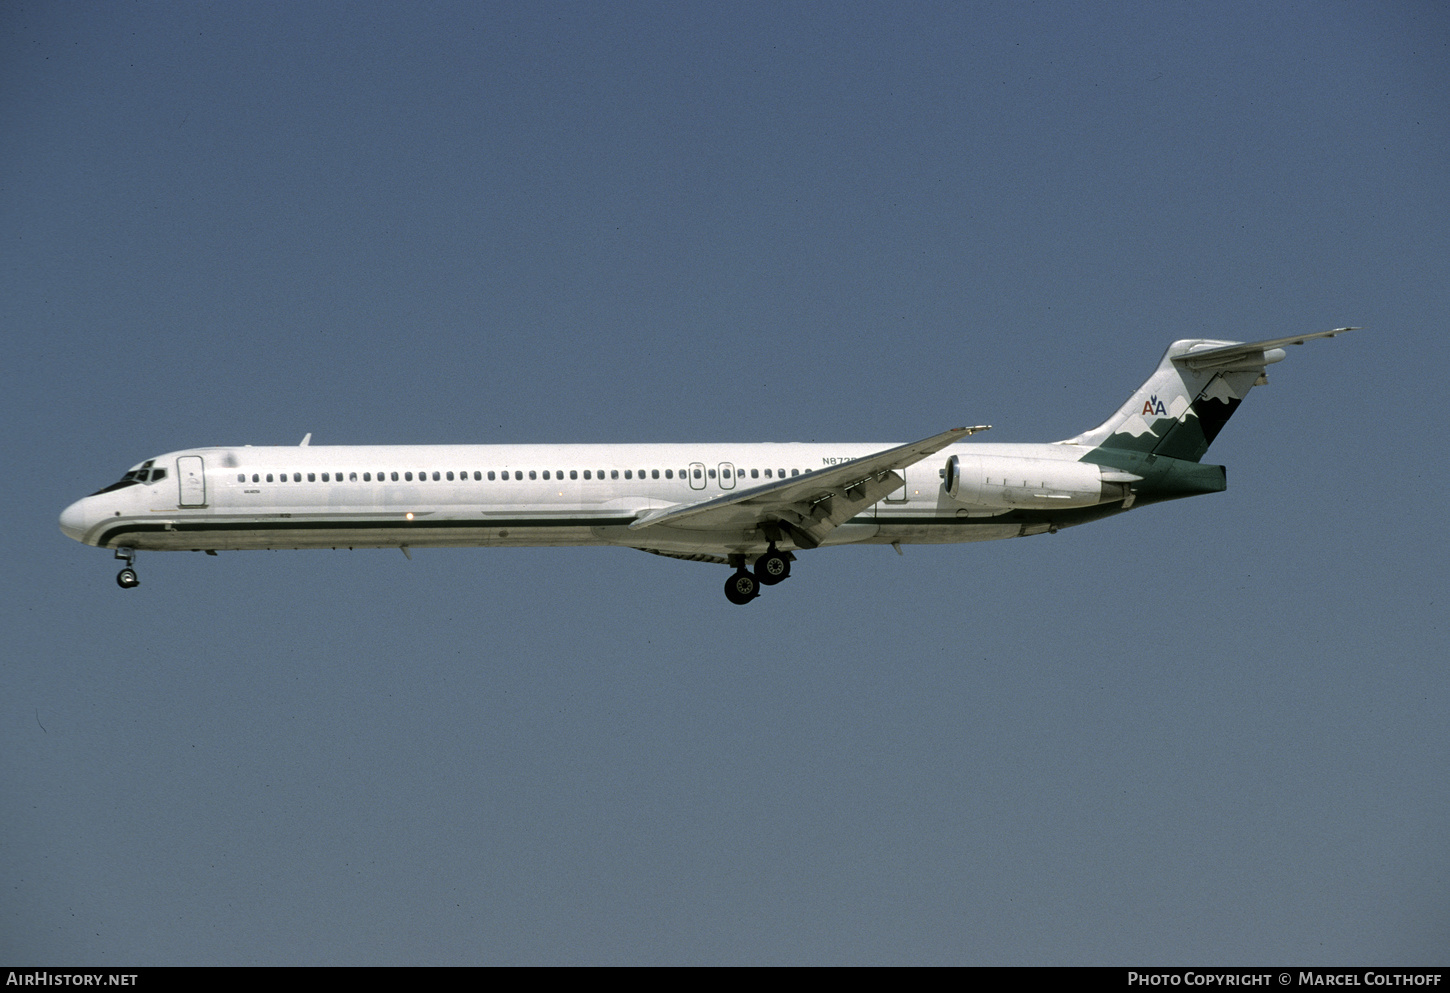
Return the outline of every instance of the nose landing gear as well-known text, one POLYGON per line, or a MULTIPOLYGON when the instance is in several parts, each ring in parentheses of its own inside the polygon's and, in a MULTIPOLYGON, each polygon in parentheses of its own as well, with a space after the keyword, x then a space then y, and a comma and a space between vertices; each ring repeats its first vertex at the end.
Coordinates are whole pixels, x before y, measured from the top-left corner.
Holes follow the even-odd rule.
POLYGON ((126 566, 117 575, 116 580, 119 586, 124 589, 130 589, 139 585, 139 579, 134 567, 134 562, 136 553, 134 548, 122 546, 115 550, 115 558, 126 562, 126 566))

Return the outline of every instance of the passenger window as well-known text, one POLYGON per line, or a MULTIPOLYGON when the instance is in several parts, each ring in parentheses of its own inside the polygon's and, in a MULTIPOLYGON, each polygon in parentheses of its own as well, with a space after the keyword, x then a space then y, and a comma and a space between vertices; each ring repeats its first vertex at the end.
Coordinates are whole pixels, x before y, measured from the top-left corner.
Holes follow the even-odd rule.
POLYGON ((259 475, 254 473, 252 476, 252 482, 255 483, 260 482, 259 475))
POLYGON ((711 468, 707 470, 708 477, 711 479, 716 479, 716 469, 711 468))
POLYGON ((357 482, 358 480, 357 473, 352 471, 349 475, 349 482, 357 482))
POLYGON ((625 479, 632 479, 632 470, 625 470, 624 475, 625 479))
POLYGON ((363 481, 367 482, 371 482, 371 472, 363 472, 363 481))
POLYGON ((495 481, 495 472, 491 470, 487 472, 487 477, 489 481, 495 481))
POLYGON ((591 480, 591 470, 584 470, 583 475, 584 480, 591 480))
POLYGON ((523 472, 516 470, 514 473, 514 477, 515 481, 522 481, 523 477, 523 472))
POLYGON ((578 480, 578 470, 570 470, 569 478, 572 480, 578 480))
POLYGON ((310 482, 316 482, 316 474, 311 472, 307 473, 307 480, 310 482))
POLYGON ((673 470, 669 469, 666 469, 664 474, 666 479, 673 479, 673 470))
MULTIPOLYGON (((435 482, 440 480, 440 471, 432 471, 432 478, 435 482)), ((450 473, 449 478, 453 475, 450 473)))
POLYGON ((391 481, 395 481, 395 482, 399 480, 399 475, 397 471, 391 471, 391 481))
POLYGON ((245 474, 238 474, 237 479, 239 483, 245 483, 245 474))
POLYGON ((617 480, 619 477, 619 470, 611 470, 610 478, 617 480))
POLYGON ((772 470, 768 468, 764 470, 765 478, 772 478, 772 470))
POLYGON ((529 478, 531 481, 537 479, 535 470, 529 470, 529 478))
POLYGON ((792 469, 789 474, 793 477, 799 475, 799 469, 792 469))
POLYGON ((694 478, 698 479, 702 478, 702 473, 701 469, 697 468, 694 471, 694 478))
POLYGON ((454 481, 454 471, 446 471, 446 481, 454 481))
POLYGON ((660 472, 657 468, 651 471, 651 479, 660 479, 660 472))
POLYGON ((751 469, 750 474, 752 479, 759 478, 759 469, 751 469))
POLYGON ((274 481, 273 474, 266 474, 266 481, 270 483, 274 481))
POLYGON ((542 474, 544 480, 550 480, 550 471, 544 470, 542 474))

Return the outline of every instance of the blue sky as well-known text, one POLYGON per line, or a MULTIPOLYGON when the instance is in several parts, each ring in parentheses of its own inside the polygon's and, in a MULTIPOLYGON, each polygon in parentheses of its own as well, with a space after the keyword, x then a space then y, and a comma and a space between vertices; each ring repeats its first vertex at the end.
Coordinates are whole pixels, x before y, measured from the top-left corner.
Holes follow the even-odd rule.
POLYGON ((0 670, 0 959, 59 963, 1443 963, 1450 943, 1450 817, 1442 380, 1450 304, 1450 15, 1438 4, 613 4, 9 4, 0 15, 0 303, 7 354, 7 503, 21 527, 0 598, 9 661, 0 670), (142 554, 140 589, 122 593, 109 554, 63 538, 57 513, 146 457, 199 444, 426 443, 820 440, 906 442, 961 423, 993 423, 989 441, 1052 441, 1100 423, 1180 336, 1254 340, 1348 324, 1366 330, 1292 349, 1214 443, 1230 489, 1057 534, 974 546, 836 549, 803 555, 790 581, 743 610, 724 602, 721 569, 607 549, 142 554))

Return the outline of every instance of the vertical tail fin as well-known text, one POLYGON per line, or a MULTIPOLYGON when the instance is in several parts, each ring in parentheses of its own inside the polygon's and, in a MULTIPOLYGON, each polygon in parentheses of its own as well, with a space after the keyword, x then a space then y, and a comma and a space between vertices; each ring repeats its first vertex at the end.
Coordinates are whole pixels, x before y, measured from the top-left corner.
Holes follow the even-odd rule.
POLYGON ((1245 343, 1198 339, 1178 340, 1169 346, 1153 374, 1107 422, 1061 443, 1133 451, 1198 462, 1251 388, 1267 382, 1266 367, 1286 357, 1283 346, 1335 335, 1355 328, 1342 328, 1295 337, 1245 343))

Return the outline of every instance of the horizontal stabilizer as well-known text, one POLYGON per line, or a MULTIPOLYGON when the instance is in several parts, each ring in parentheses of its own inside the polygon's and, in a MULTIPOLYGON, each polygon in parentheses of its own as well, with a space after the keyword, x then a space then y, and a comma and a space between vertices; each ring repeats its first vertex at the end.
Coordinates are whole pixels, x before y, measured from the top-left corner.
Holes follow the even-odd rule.
POLYGON ((1288 345, 1302 344, 1309 340, 1320 338, 1331 338, 1341 333, 1360 329, 1353 327, 1346 327, 1327 331, 1250 343, 1241 343, 1198 351, 1193 351, 1174 357, 1174 361, 1196 371, 1205 370, 1219 370, 1245 365, 1263 366, 1282 359, 1282 353, 1275 355, 1269 354, 1288 345))

